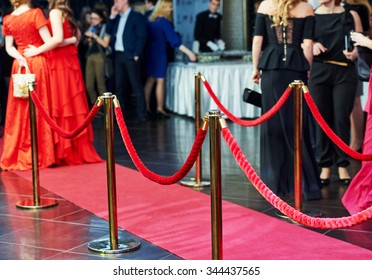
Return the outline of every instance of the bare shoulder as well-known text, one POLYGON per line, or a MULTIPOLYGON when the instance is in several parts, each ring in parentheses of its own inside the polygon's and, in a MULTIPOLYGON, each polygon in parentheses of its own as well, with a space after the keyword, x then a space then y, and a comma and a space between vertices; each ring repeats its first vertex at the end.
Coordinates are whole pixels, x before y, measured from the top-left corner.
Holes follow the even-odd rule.
POLYGON ((272 11, 275 7, 273 0, 265 0, 263 1, 262 1, 257 11, 257 13, 267 14, 271 14, 272 11))
POLYGON ((62 18, 62 11, 58 9, 52 9, 51 11, 50 9, 49 16, 51 17, 58 18, 62 18))
POLYGON ((312 5, 306 2, 299 2, 296 6, 294 10, 294 11, 298 17, 303 17, 312 16, 314 15, 314 11, 312 5))

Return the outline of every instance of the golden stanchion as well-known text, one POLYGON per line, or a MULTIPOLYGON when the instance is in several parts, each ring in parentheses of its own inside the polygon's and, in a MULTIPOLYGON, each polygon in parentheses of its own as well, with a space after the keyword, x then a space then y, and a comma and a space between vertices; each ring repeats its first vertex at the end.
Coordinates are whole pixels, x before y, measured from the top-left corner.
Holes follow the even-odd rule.
POLYGON ((108 196, 109 220, 109 231, 110 238, 104 238, 93 241, 88 244, 88 248, 91 250, 102 253, 123 253, 133 251, 140 247, 140 242, 131 238, 124 239, 119 237, 118 233, 117 218, 116 182, 114 154, 114 143, 113 139, 114 137, 113 114, 113 103, 114 97, 116 101, 115 107, 120 105, 114 95, 109 92, 105 92, 100 98, 104 99, 105 103, 105 129, 106 151, 107 158, 106 162, 107 174, 108 196))
POLYGON ((222 122, 226 121, 220 118, 220 112, 217 110, 211 110, 209 113, 210 146, 210 163, 211 185, 211 217, 212 239, 212 260, 222 260, 223 255, 222 248, 223 250, 222 237, 222 212, 221 175, 221 142, 220 121, 222 122))
POLYGON ((58 205, 57 201, 53 199, 41 198, 40 195, 39 170, 38 163, 38 154, 37 131, 36 117, 35 106, 31 97, 30 92, 34 90, 35 86, 35 82, 28 82, 29 100, 30 122, 31 147, 32 167, 32 172, 33 194, 33 199, 23 200, 16 203, 16 207, 24 209, 40 209, 52 207, 58 205))
MULTIPOLYGON (((318 212, 312 211, 303 211, 302 208, 302 154, 303 132, 303 93, 302 88, 304 87, 304 83, 300 80, 296 80, 290 85, 294 86, 292 88, 294 96, 294 208, 299 211, 311 216, 322 216, 322 214, 318 212)), ((289 218, 281 212, 278 212, 277 215, 285 218, 289 218)))
POLYGON ((293 84, 294 86, 294 208, 299 211, 302 211, 302 140, 303 122, 302 105, 303 101, 302 94, 302 81, 295 80, 293 84))
MULTIPOLYGON (((191 178, 187 180, 184 180, 180 181, 180 184, 186 186, 194 188, 200 190, 204 187, 210 186, 210 182, 208 181, 202 180, 202 152, 201 149, 199 155, 197 158, 195 164, 195 178, 191 178)), ((201 88, 200 84, 201 78, 201 74, 197 72, 193 75, 195 75, 195 135, 197 135, 199 129, 201 124, 201 88)))

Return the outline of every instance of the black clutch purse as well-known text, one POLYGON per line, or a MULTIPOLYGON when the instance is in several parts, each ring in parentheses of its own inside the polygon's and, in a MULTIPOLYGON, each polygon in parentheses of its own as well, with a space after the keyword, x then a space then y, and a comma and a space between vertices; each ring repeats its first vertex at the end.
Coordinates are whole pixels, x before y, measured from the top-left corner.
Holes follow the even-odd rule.
POLYGON ((243 101, 245 102, 261 108, 262 100, 262 98, 261 93, 259 93, 255 91, 248 88, 245 88, 243 94, 243 101))
POLYGON ((364 47, 358 46, 358 51, 357 66, 358 76, 359 80, 368 82, 370 77, 370 71, 372 63, 372 50, 366 47, 364 47))

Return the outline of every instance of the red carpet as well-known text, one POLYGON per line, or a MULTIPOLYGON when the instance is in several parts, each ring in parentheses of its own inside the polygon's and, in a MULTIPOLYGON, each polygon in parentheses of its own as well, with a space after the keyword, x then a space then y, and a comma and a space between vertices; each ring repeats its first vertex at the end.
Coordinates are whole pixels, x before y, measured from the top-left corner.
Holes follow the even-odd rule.
MULTIPOLYGON (((153 183, 136 171, 117 165, 116 169, 117 187, 118 223, 120 227, 165 249, 185 259, 211 259, 210 206, 210 196, 178 185, 164 186, 153 183)), ((367 250, 279 220, 246 208, 227 202, 223 202, 223 258, 244 260, 255 259, 293 260, 354 259, 372 259, 372 251, 367 250)), ((97 215, 106 219, 108 215, 107 202, 106 164, 96 164, 53 168, 40 170, 40 178, 41 186, 59 195, 81 207, 97 215)), ((31 181, 31 171, 23 172, 14 172, 31 181)))

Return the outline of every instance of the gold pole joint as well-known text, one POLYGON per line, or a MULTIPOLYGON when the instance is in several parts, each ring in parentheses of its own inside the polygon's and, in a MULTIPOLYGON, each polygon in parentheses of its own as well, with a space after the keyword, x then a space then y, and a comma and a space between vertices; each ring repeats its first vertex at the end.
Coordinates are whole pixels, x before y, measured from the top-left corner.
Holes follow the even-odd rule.
POLYGON ((96 106, 101 107, 103 105, 104 101, 102 97, 100 96, 99 96, 96 101, 96 106))
POLYGON ((309 93, 309 90, 307 86, 305 85, 303 85, 302 88, 303 93, 305 94, 309 93))
POLYGON ((30 92, 34 90, 36 83, 35 81, 30 81, 32 82, 27 82, 28 87, 30 92))
POLYGON ((227 127, 227 123, 225 119, 220 117, 219 119, 219 123, 222 130, 223 129, 227 127))
POLYGON ((116 108, 120 107, 120 103, 118 98, 115 96, 114 97, 113 102, 114 108, 116 108))
POLYGON ((202 126, 201 124, 201 129, 205 131, 208 129, 209 119, 210 118, 206 115, 205 117, 204 115, 202 126))

